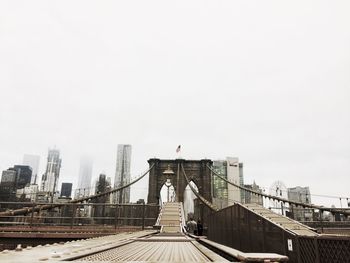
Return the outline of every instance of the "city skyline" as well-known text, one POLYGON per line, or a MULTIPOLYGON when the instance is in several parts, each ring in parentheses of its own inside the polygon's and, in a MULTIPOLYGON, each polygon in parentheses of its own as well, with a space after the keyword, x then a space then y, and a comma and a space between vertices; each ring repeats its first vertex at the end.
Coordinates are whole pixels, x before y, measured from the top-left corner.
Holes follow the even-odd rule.
MULTIPOLYGON (((6 1, 1 3, 0 46, 0 93, 4 99, 0 105, 0 169, 5 170, 21 162, 24 153, 39 155, 45 160, 47 148, 55 145, 61 150, 62 164, 59 182, 72 182, 77 185, 80 155, 87 153, 94 159, 94 179, 102 172, 113 178, 115 171, 115 150, 118 143, 126 142, 133 145, 131 176, 137 176, 148 168, 147 159, 152 158, 176 158, 176 147, 181 144, 181 156, 186 159, 218 159, 228 156, 238 156, 245 165, 244 170, 245 183, 250 184, 254 181, 260 186, 267 188, 276 180, 282 180, 286 186, 309 186, 311 193, 336 196, 349 196, 350 154, 350 77, 350 43, 349 16, 350 2, 281 2, 277 1, 233 2, 209 2, 196 1, 177 3, 149 2, 106 2, 102 4, 90 2, 61 3, 38 1, 17 3, 6 1)), ((131 192, 143 197, 147 194, 147 177, 132 187, 131 192)), ((46 161, 41 161, 39 177, 44 171, 46 161)), ((335 199, 328 203, 339 206, 339 200, 335 199)), ((318 198, 312 198, 313 203, 319 203, 318 198)))
MULTIPOLYGON (((311 202, 314 204, 318 204, 330 206, 333 205, 340 207, 339 202, 339 198, 342 198, 342 206, 347 206, 346 199, 350 197, 346 195, 329 195, 326 193, 316 193, 312 192, 309 196, 317 200, 316 202, 311 202), (319 200, 326 200, 321 202, 317 202, 319 200)), ((79 176, 82 163, 81 162, 84 158, 90 162, 92 169, 92 164, 93 160, 90 156, 82 155, 79 160, 79 172, 74 176, 72 180, 67 179, 59 178, 58 183, 56 181, 56 191, 60 191, 61 184, 66 183, 71 183, 73 186, 72 191, 72 195, 79 189, 78 184, 79 176)), ((143 195, 142 192, 148 192, 147 182, 143 178, 144 182, 140 181, 144 185, 140 192, 139 187, 131 186, 130 202, 135 202, 140 199, 146 199, 146 195, 143 195)), ((92 182, 96 182, 101 174, 105 174, 111 180, 113 174, 109 175, 104 172, 94 172, 91 178, 90 195, 94 190, 95 184, 92 182)), ((243 167, 243 163, 238 162, 238 157, 226 157, 226 161, 237 162, 239 163, 240 170, 243 167)), ((292 185, 287 185, 288 188, 303 188, 305 187, 309 189, 310 187, 305 184, 296 184, 292 185)), ((273 185, 265 185, 261 187, 262 191, 266 193, 271 190, 271 188, 276 181, 270 183, 273 185)), ((215 162, 222 162, 223 158, 219 158, 213 159, 215 166, 215 162)), ((47 148, 50 150, 60 153, 61 151, 55 147, 56 148, 47 148)), ((243 182, 251 185, 258 183, 255 179, 251 182, 243 182)), ((285 197, 288 195, 288 189, 282 191, 285 197)), ((40 186, 43 182, 38 178, 37 184, 40 186)), ((135 178, 137 174, 131 174, 131 178, 135 178)), ((42 156, 37 155, 33 155, 37 158, 42 156)), ((46 169, 48 169, 49 163, 46 165, 46 169)), ((173 155, 175 156, 173 159, 177 159, 177 156, 173 155)), ((13 166, 17 165, 14 162, 12 165, 13 166)), ((190 160, 195 158, 186 158, 190 160)), ((243 171, 240 171, 242 177, 243 171)), ((222 171, 217 171, 222 174, 222 171)), ((60 154, 58 158, 62 157, 60 154)), ((182 157, 181 157, 181 159, 187 159, 182 157)), ((163 158, 166 159, 170 159, 172 158, 163 158)), ((46 157, 49 158, 49 155, 46 157)), ((11 168, 11 165, 8 167, 11 168)), ((135 184, 139 184, 139 182, 135 184)))

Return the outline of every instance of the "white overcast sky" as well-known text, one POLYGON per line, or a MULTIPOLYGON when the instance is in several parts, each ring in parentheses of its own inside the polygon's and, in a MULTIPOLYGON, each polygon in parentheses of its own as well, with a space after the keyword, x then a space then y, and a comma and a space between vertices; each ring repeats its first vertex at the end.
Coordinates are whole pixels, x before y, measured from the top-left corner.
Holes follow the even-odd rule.
MULTIPOLYGON (((62 165, 60 181, 77 182, 80 155, 91 154, 94 159, 93 178, 103 171, 114 178, 117 143, 132 144, 132 174, 137 175, 148 168, 147 160, 152 157, 175 158, 176 147, 181 143, 183 150, 182 157, 189 159, 237 157, 244 163, 245 182, 268 187, 276 180, 281 180, 288 186, 310 186, 311 194, 350 195, 350 1, 280 1, 31 1, 3 1, 0 5, 0 169, 4 170, 22 160, 23 154, 37 154, 41 156, 40 175, 44 172, 48 147, 56 146, 61 151, 62 165)), ((132 200, 146 197, 148 181, 144 179, 132 189, 132 200)), ((331 202, 339 206, 339 199, 331 202)))

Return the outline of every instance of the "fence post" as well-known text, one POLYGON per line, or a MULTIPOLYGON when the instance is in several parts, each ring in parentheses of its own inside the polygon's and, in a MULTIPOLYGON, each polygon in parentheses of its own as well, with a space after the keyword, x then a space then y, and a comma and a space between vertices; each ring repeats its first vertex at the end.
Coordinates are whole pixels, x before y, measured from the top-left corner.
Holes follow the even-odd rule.
POLYGON ((105 223, 105 211, 106 205, 104 202, 102 205, 102 212, 101 217, 102 215, 102 219, 101 222, 102 220, 102 225, 106 224, 105 223))
POLYGON ((250 211, 246 211, 247 217, 248 228, 249 242, 249 252, 253 252, 252 242, 251 225, 251 213, 250 211))
POLYGON ((314 262, 319 263, 320 261, 319 254, 318 241, 317 237, 312 238, 314 239, 314 243, 315 251, 316 259, 315 259, 316 261, 314 262))
POLYGON ((299 263, 303 262, 301 261, 300 248, 300 239, 297 235, 295 238, 296 242, 296 248, 297 258, 297 262, 299 263))
POLYGON ((42 222, 41 214, 42 208, 42 206, 39 206, 39 209, 37 217, 39 218, 40 223, 39 226, 42 222))
POLYGON ((36 205, 37 204, 33 203, 32 208, 32 210, 30 222, 30 228, 32 228, 34 213, 34 209, 36 205))
POLYGON ((76 204, 73 204, 72 209, 71 224, 70 228, 72 229, 74 224, 74 220, 76 209, 76 204))
POLYGON ((242 238, 240 238, 241 234, 241 211, 242 213, 241 208, 240 206, 237 206, 238 222, 237 220, 238 224, 237 226, 238 230, 239 242, 239 248, 237 249, 242 250, 242 238))
POLYGON ((261 220, 262 225, 263 237, 263 252, 266 253, 268 252, 266 248, 266 228, 265 230, 266 220, 264 219, 261 220))
POLYGON ((143 204, 142 207, 142 230, 146 229, 145 228, 145 204, 143 204))
POLYGON ((320 217, 321 229, 321 233, 325 232, 324 231, 323 226, 323 210, 320 209, 319 212, 320 217))
POLYGON ((118 204, 115 204, 115 231, 117 229, 118 221, 118 204))
POLYGON ((60 211, 60 218, 61 216, 60 221, 60 225, 63 225, 64 223, 64 218, 63 220, 64 214, 65 209, 66 211, 66 206, 65 205, 61 207, 60 208, 61 213, 60 211))

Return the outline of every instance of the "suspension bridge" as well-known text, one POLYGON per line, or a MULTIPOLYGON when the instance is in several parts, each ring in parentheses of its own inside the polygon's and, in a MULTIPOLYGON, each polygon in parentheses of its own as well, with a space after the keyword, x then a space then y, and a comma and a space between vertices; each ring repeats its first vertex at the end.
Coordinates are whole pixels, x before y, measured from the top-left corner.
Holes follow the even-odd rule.
POLYGON ((211 160, 171 160, 149 159, 149 169, 126 185, 104 192, 63 203, 39 204, 31 203, 17 209, 0 212, 0 219, 4 226, 0 227, 0 236, 3 240, 10 238, 23 241, 15 250, 4 249, 0 254, 0 261, 7 262, 70 261, 120 262, 131 261, 162 262, 205 262, 209 261, 222 262, 340 262, 350 262, 350 237, 343 235, 325 235, 308 226, 256 204, 244 204, 237 202, 223 209, 219 209, 212 203, 211 178, 215 176, 242 191, 267 199, 275 200, 282 203, 317 211, 322 222, 322 212, 337 213, 347 217, 350 213, 350 209, 329 207, 298 202, 258 192, 232 182, 214 170, 211 160), (124 204, 98 203, 103 198, 108 199, 112 195, 134 184, 146 176, 149 173, 149 190, 147 204, 124 204), (187 232, 183 205, 184 199, 183 193, 187 185, 197 198, 197 209, 205 229, 205 236, 196 236, 187 232), (176 192, 176 202, 159 203, 161 187, 170 178, 176 192), (35 247, 24 241, 33 237, 61 241, 53 244, 39 245, 35 247), (92 218, 80 214, 88 211, 101 211, 92 218), (191 185, 191 181, 196 183, 198 190, 191 185), (77 237, 84 240, 76 241, 77 237))

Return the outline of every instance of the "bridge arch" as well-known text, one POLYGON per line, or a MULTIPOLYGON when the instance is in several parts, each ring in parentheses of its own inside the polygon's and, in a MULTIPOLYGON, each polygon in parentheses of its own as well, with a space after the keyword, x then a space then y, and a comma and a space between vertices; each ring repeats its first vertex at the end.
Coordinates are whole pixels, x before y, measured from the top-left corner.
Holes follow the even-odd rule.
POLYGON ((193 192, 189 184, 191 184, 194 189, 198 192, 198 187, 196 183, 192 180, 187 185, 185 188, 184 193, 184 204, 183 202, 184 207, 184 211, 186 220, 189 220, 189 217, 198 218, 198 215, 196 215, 195 206, 195 199, 197 198, 195 194, 193 192))
POLYGON ((173 182, 166 180, 163 184, 161 188, 160 193, 161 201, 164 202, 175 202, 176 196, 176 192, 175 187, 173 184, 173 182))
POLYGON ((149 186, 147 203, 159 203, 161 189, 164 183, 168 179, 170 179, 175 189, 176 197, 176 201, 180 202, 184 202, 184 193, 185 189, 188 184, 181 168, 185 169, 189 181, 193 181, 197 185, 199 194, 212 203, 211 182, 211 171, 208 167, 212 166, 212 161, 207 159, 197 160, 190 160, 180 159, 170 160, 172 159, 163 160, 154 158, 147 161, 152 168, 149 173, 149 186), (167 172, 172 170, 172 173, 167 172))

